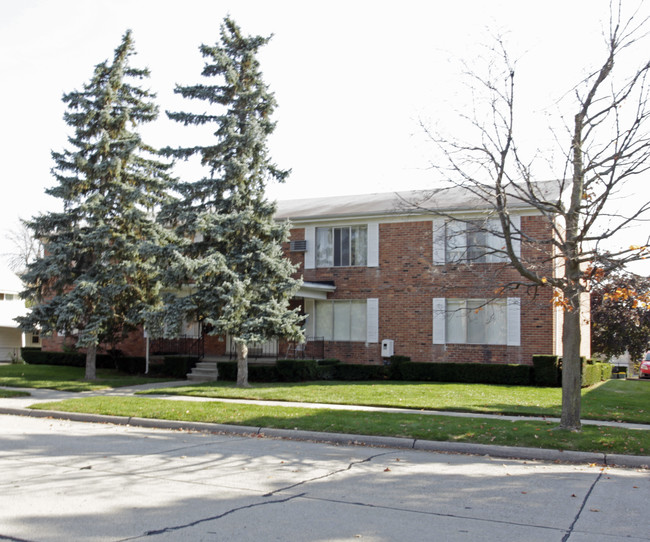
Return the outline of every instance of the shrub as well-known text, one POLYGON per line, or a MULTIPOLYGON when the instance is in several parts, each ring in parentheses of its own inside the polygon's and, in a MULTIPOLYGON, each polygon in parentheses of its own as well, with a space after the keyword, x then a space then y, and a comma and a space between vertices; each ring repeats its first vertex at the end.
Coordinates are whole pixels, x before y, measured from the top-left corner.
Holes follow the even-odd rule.
POLYGON ((315 360, 302 360, 286 359, 284 360, 278 360, 276 363, 277 371, 281 380, 287 382, 292 382, 312 380, 316 379, 318 376, 318 367, 315 360))
POLYGON ((402 380, 403 378, 401 371, 401 365, 404 363, 410 362, 411 358, 408 356, 394 355, 389 358, 388 371, 389 378, 392 380, 402 380))
POLYGON ((85 367, 85 354, 74 352, 51 352, 39 350, 22 349, 21 356, 28 364, 41 365, 70 366, 81 367, 85 367))
POLYGON ((119 371, 130 374, 144 374, 146 369, 146 360, 144 357, 126 356, 122 356, 115 358, 115 366, 119 371))
POLYGON ((551 355, 533 355, 532 359, 534 370, 534 382, 536 386, 556 387, 561 385, 561 373, 560 369, 561 363, 559 356, 551 355))
POLYGON ((339 380, 353 381, 370 380, 378 380, 385 379, 388 374, 387 367, 380 365, 341 364, 336 365, 336 379, 339 380))
MULTIPOLYGON (((86 363, 86 354, 81 352, 73 351, 57 352, 43 351, 39 349, 29 348, 21 348, 21 356, 27 364, 42 365, 85 367, 86 363)), ((115 368, 116 366, 114 359, 109 354, 97 354, 96 359, 96 368, 115 368)))
MULTIPOLYGON (((280 376, 276 366, 265 364, 248 364, 248 371, 249 381, 254 382, 276 382, 280 380, 280 376)), ((236 381, 237 377, 237 361, 217 362, 218 376, 218 380, 229 381, 236 381)))
POLYGON ((584 364, 582 368, 582 387, 589 387, 603 380, 607 380, 611 377, 612 367, 609 363, 592 362, 584 364))
POLYGON ((337 359, 326 359, 322 360, 317 360, 317 380, 335 380, 337 377, 337 367, 341 362, 337 359))
POLYGON ((236 381, 237 375, 237 361, 228 361, 226 362, 217 362, 218 380, 232 381, 236 381))
POLYGON ((532 367, 526 365, 508 364, 452 363, 420 363, 404 362, 399 366, 403 380, 420 381, 479 383, 510 385, 530 385, 532 381, 532 367))
POLYGON ((184 355, 169 355, 164 357, 163 371, 165 375, 175 378, 186 378, 186 376, 198 362, 198 358, 196 357, 184 355))
POLYGON ((611 364, 607 363, 600 363, 601 369, 601 380, 605 381, 611 379, 613 370, 613 366, 611 364))
MULTIPOLYGON (((281 380, 278 368, 274 365, 263 364, 256 365, 251 363, 248 367, 249 380, 255 382, 277 382, 281 380)), ((235 380, 236 378, 236 372, 235 374, 235 380)))

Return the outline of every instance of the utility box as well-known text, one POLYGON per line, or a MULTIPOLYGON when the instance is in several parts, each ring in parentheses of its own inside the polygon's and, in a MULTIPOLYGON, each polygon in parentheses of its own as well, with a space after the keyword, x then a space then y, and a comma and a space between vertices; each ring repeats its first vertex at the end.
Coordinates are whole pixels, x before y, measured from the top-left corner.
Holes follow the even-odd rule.
POLYGON ((383 358, 387 358, 393 356, 394 354, 394 340, 387 339, 383 339, 385 340, 382 340, 382 345, 381 354, 383 358))

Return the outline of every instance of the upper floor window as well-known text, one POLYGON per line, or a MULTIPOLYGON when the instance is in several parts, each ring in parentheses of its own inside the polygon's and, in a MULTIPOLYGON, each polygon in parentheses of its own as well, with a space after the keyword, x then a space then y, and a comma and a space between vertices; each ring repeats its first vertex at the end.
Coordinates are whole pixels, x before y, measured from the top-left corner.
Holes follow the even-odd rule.
POLYGON ((358 226, 332 227, 322 227, 316 228, 316 267, 325 267, 367 266, 368 250, 368 230, 366 225, 358 226))
MULTIPOLYGON (((499 220, 492 218, 480 220, 466 220, 446 221, 442 219, 434 219, 434 265, 443 265, 447 263, 488 263, 507 262, 506 245, 499 220)), ((512 243, 515 254, 519 256, 520 250, 519 234, 520 222, 519 217, 515 216, 511 218, 513 233, 512 243)))

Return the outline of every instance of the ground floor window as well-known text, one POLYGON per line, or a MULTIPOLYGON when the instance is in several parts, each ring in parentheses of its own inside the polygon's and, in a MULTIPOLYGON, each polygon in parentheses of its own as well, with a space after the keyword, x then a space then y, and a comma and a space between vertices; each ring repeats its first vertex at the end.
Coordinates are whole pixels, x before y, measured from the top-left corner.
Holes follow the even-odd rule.
POLYGON ((447 299, 446 328, 446 343, 478 344, 506 344, 507 332, 506 300, 489 301, 485 299, 447 299))
POLYGON ((478 299, 438 298, 433 300, 434 318, 434 326, 433 333, 434 343, 443 344, 475 344, 520 346, 520 298, 494 299, 478 299))
POLYGON ((367 331, 367 323, 366 319, 367 311, 365 300, 320 300, 315 302, 315 332, 316 336, 322 337, 326 340, 343 341, 366 341, 367 331))

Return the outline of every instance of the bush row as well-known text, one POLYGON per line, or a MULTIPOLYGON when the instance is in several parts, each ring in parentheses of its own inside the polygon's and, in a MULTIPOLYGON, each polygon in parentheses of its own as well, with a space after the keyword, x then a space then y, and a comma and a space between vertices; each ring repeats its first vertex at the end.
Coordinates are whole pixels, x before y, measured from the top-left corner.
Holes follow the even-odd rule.
MULTIPOLYGON (((43 351, 37 348, 30 348, 26 347, 21 349, 21 357, 27 364, 85 367, 86 361, 86 357, 85 353, 73 352, 53 352, 43 351)), ((96 359, 96 368, 116 368, 115 360, 110 354, 97 354, 96 359)))
MULTIPOLYGON (((546 386, 556 387, 561 385, 561 360, 558 356, 538 355, 533 357, 533 366, 513 364, 448 363, 418 363, 405 356, 392 356, 387 365, 342 364, 337 360, 278 360, 275 365, 248 363, 249 380, 253 382, 295 382, 317 380, 337 380, 346 381, 383 380, 426 381, 546 386)), ((85 367, 85 354, 76 352, 45 352, 35 348, 22 348, 21 356, 29 364, 63 365, 85 367)), ((165 356, 163 365, 150 365, 150 375, 184 379, 198 361, 196 357, 186 356, 165 356)), ((144 357, 113 356, 106 354, 97 354, 97 368, 113 368, 129 374, 144 374, 146 361, 144 357)), ((608 363, 601 363, 583 359, 582 386, 587 387, 612 377, 612 366, 608 363)), ((237 381, 237 361, 217 363, 219 380, 237 381)))
MULTIPOLYGON (((549 386, 556 387, 561 386, 562 376, 562 360, 559 356, 543 355, 533 356, 534 376, 534 384, 540 386, 549 386)), ((591 359, 581 358, 582 364, 582 376, 581 383, 582 387, 590 387, 598 382, 610 379, 612 375, 613 366, 609 363, 604 363, 591 359)))

